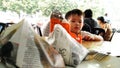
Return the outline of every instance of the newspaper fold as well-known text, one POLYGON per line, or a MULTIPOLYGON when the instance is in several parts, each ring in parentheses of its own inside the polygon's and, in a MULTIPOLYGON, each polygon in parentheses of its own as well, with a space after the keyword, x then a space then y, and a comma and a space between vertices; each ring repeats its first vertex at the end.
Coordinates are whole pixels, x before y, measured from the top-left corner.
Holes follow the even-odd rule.
POLYGON ((62 56, 64 60, 66 65, 76 66, 77 65, 81 63, 81 62, 85 57, 89 51, 79 43, 67 33, 67 32, 61 25, 57 24, 56 24, 54 28, 54 30, 49 36, 46 40, 51 46, 52 44, 54 48, 57 49, 57 50, 62 56))
POLYGON ((60 54, 56 52, 56 53, 55 55, 55 51, 53 47, 51 46, 45 41, 41 38, 40 37, 40 36, 36 34, 31 25, 28 21, 24 19, 25 20, 23 20, 19 23, 11 26, 7 28, 3 34, 2 35, 0 40, 0 44, 3 45, 7 42, 9 41, 13 43, 14 45, 14 46, 13 50, 11 54, 12 54, 10 58, 12 57, 16 63, 17 66, 21 68, 46 68, 61 67, 65 67, 64 63, 60 54), (50 56, 52 55, 53 57, 50 56), (56 60, 59 59, 61 60, 56 60), (10 30, 7 30, 8 29, 10 30), (50 50, 52 51, 49 51, 50 50), (59 65, 60 64, 62 65, 59 65))

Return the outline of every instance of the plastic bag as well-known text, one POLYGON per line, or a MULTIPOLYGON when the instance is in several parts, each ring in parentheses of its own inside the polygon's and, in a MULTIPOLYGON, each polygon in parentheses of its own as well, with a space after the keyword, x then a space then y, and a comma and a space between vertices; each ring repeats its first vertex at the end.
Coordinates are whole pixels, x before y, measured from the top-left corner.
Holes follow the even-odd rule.
POLYGON ((81 63, 81 62, 87 54, 88 52, 88 50, 80 44, 73 38, 72 38, 62 26, 58 24, 56 24, 54 28, 54 30, 49 36, 46 40, 47 40, 50 45, 54 45, 52 46, 56 48, 55 49, 59 50, 58 51, 62 56, 64 60, 66 65, 76 66, 77 65, 81 63))
MULTIPOLYGON (((4 42, 4 44, 9 41, 10 42, 12 42, 12 44, 15 43, 15 45, 13 45, 13 49, 11 53, 11 56, 7 58, 12 58, 12 59, 15 63, 16 64, 11 66, 13 66, 12 68, 16 67, 15 66, 15 65, 19 67, 20 68, 47 68, 60 67, 58 66, 62 67, 66 67, 64 65, 64 63, 60 54, 59 53, 55 54, 55 50, 53 49, 52 48, 48 43, 41 38, 40 37, 40 36, 36 34, 32 27, 27 20, 23 20, 21 24, 21 26, 20 23, 16 24, 20 26, 18 27, 14 28, 11 28, 14 26, 10 26, 9 29, 11 29, 11 31, 7 30, 6 31, 4 35, 6 36, 2 36, 2 39, 5 39, 5 41, 0 40, 2 41, 2 45, 4 42), (57 63, 58 61, 61 62, 62 65, 59 65, 59 63, 57 63), (49 56, 52 55, 54 56, 53 59, 49 56), (57 61, 58 57, 60 59, 62 59, 57 61), (51 51, 49 51, 50 49, 51 51), (50 52, 50 54, 48 53, 50 52)), ((8 66, 7 64, 6 66, 8 66)))

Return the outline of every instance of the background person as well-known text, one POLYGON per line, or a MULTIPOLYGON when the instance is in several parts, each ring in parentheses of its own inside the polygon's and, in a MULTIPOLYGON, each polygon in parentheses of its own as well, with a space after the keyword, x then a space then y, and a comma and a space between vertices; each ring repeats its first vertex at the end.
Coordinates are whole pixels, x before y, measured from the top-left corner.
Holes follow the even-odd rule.
POLYGON ((106 22, 103 16, 101 16, 97 18, 99 24, 101 28, 105 30, 104 40, 107 41, 109 41, 111 39, 112 33, 112 28, 110 24, 106 22))
POLYGON ((84 25, 82 30, 87 31, 91 32, 89 33, 98 34, 92 29, 96 28, 99 28, 99 26, 97 22, 98 21, 96 21, 91 17, 93 17, 93 13, 91 9, 86 9, 84 12, 84 24, 86 25, 84 25), (85 28, 88 27, 89 26, 89 28, 85 28), (88 30, 89 29, 91 30, 88 30))

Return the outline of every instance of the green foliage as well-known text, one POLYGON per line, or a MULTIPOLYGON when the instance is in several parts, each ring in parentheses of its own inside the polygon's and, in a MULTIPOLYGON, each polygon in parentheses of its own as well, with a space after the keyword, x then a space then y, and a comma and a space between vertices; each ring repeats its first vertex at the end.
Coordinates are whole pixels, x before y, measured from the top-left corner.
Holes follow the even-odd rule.
MULTIPOLYGON (((82 10, 86 9, 87 7, 88 9, 88 6, 92 8, 95 13, 99 13, 97 12, 102 13, 104 12, 104 9, 102 8, 97 8, 100 6, 94 6, 96 7, 92 6, 91 6, 87 3, 91 2, 96 1, 94 2, 99 4, 98 0, 97 1, 95 0, 84 0, 83 5, 77 6, 80 4, 75 2, 76 1, 68 0, 0 0, 0 9, 1 11, 5 11, 8 10, 17 12, 19 15, 21 10, 22 11, 28 14, 33 14, 37 12, 42 11, 42 14, 46 16, 49 16, 52 11, 56 9, 61 11, 63 14, 67 12, 69 10, 76 8, 80 8, 82 10)), ((81 0, 79 0, 80 3, 81 0)))
POLYGON ((104 10, 105 12, 104 7, 99 3, 102 1, 98 0, 84 0, 83 3, 85 4, 82 4, 78 7, 82 10, 85 11, 87 9, 91 9, 93 12, 93 18, 95 18, 95 19, 99 16, 105 15, 104 14, 104 10))
POLYGON ((43 15, 48 16, 49 16, 52 11, 58 9, 56 10, 60 10, 62 13, 66 13, 69 9, 70 10, 74 8, 77 8, 77 4, 75 3, 70 3, 69 1, 65 0, 58 0, 55 2, 54 0, 50 0, 46 2, 43 2, 48 5, 46 5, 41 7, 41 11, 44 12, 43 15), (72 4, 72 5, 71 6, 71 4, 72 4))
POLYGON ((33 1, 35 0, 6 0, 8 1, 4 0, 0 0, 2 1, 0 2, 2 7, 0 7, 0 9, 4 11, 9 10, 14 11, 18 13, 20 13, 20 11, 24 11, 25 12, 28 14, 34 13, 36 8, 37 10, 38 8, 37 2, 38 0, 33 1))

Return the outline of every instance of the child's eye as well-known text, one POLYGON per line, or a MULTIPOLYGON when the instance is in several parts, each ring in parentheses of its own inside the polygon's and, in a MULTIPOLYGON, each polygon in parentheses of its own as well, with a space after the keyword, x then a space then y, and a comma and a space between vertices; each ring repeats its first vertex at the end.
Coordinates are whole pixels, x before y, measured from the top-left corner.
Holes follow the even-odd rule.
POLYGON ((70 22, 74 22, 76 21, 72 21, 70 22))
POLYGON ((81 23, 81 21, 78 22, 81 23))

